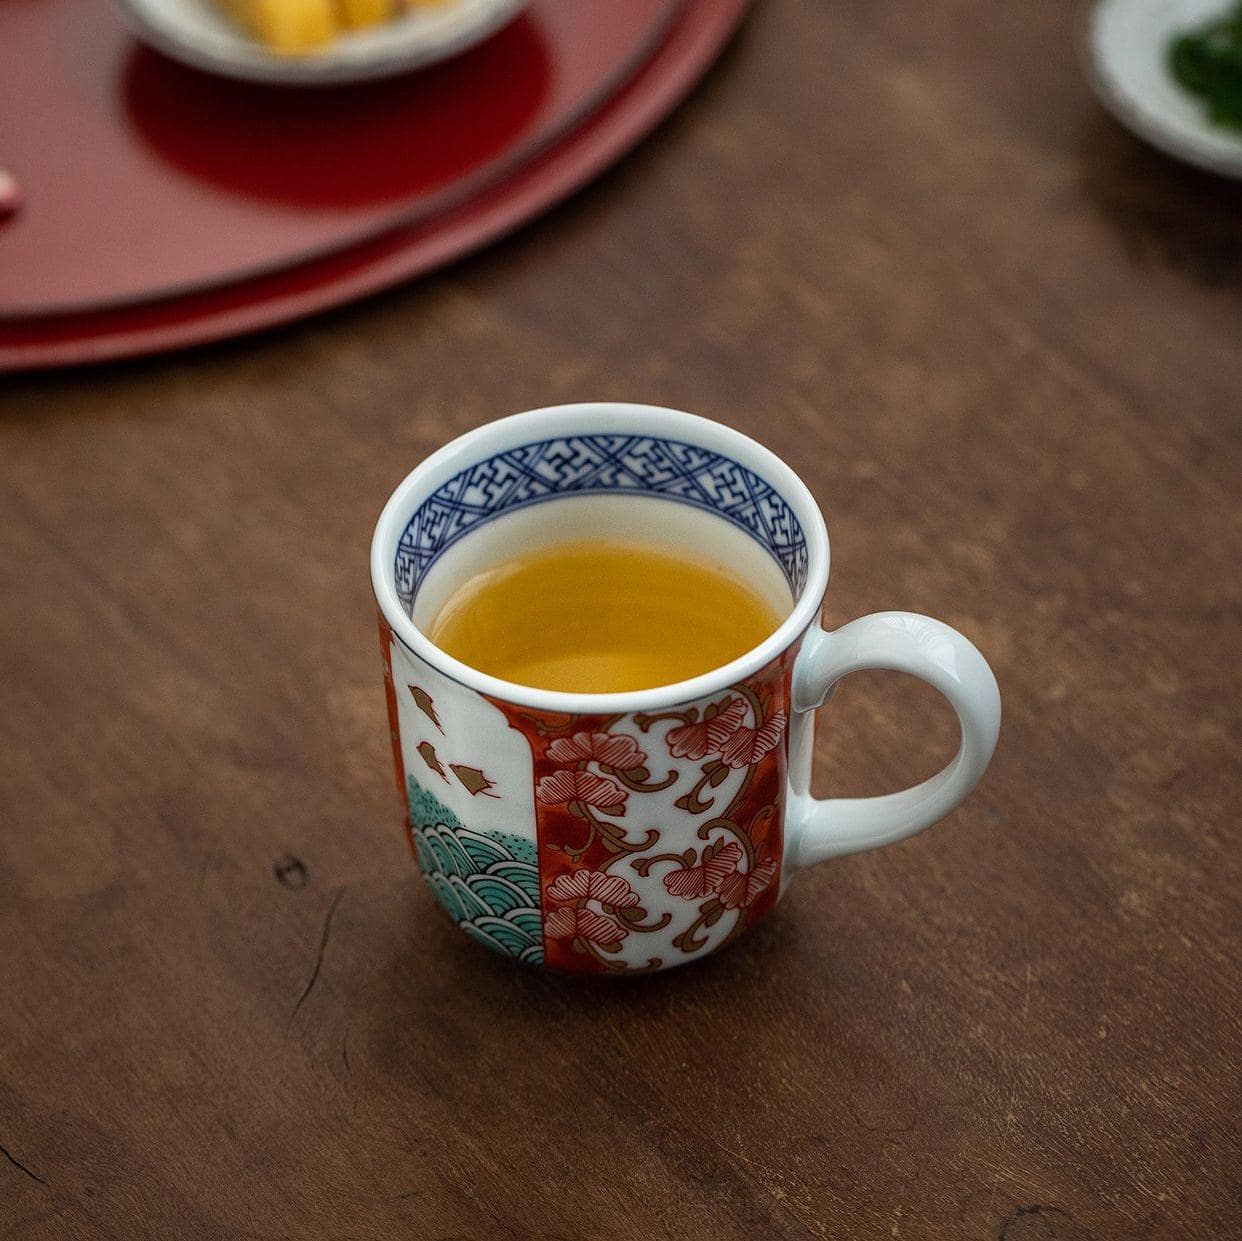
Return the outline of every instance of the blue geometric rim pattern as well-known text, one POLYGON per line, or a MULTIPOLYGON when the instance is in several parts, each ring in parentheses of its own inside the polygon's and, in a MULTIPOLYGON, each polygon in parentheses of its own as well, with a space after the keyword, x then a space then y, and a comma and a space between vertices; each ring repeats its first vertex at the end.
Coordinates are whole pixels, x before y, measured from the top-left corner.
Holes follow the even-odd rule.
POLYGON ((808 552, 804 530, 785 500, 761 478, 734 460, 695 445, 650 436, 592 435, 545 440, 502 452, 455 475, 418 507, 400 540, 395 559, 396 590, 408 612, 419 582, 437 559, 463 535, 506 513, 558 497, 582 494, 645 494, 684 503, 726 518, 761 544, 780 565, 795 599, 799 597, 807 578, 808 552))

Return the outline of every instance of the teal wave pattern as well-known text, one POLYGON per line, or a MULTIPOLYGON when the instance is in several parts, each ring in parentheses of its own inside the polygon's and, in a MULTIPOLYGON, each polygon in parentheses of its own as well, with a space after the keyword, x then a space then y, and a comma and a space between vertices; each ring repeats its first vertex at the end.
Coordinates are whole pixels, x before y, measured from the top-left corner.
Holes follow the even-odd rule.
POLYGON ((507 832, 477 832, 463 825, 455 814, 410 775, 407 790, 414 842, 420 870, 439 901, 463 930, 490 949, 530 964, 543 964, 542 923, 536 847, 534 842, 507 832))

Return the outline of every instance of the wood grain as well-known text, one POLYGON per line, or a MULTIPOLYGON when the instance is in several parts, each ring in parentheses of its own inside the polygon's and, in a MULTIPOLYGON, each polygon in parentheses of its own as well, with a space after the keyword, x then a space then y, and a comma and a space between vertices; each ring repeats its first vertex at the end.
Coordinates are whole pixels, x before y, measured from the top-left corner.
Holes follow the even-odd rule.
MULTIPOLYGON (((15 1238, 868 1238, 1078 1241, 1233 1238, 1239 1231, 1238 789, 1242 419, 1242 193, 1146 151, 1099 114, 1075 65, 1072 5, 766 0, 691 103, 605 181, 504 245, 435 278, 293 329, 178 357, 9 383, 0 406, 0 1233, 15 1238), (937 614, 973 636, 995 665, 1007 708, 999 753, 978 794, 933 833, 806 873, 782 908, 736 949, 691 969, 631 985, 558 980, 494 960, 453 929, 416 878, 394 808, 365 553, 377 508, 412 463, 449 437, 503 413, 561 400, 644 399, 707 413, 758 436, 798 466, 825 507, 835 548, 830 622, 890 606, 937 614)), ((955 743, 943 705, 903 679, 870 676, 849 683, 824 715, 819 747, 822 792, 881 792, 935 769, 955 743)))

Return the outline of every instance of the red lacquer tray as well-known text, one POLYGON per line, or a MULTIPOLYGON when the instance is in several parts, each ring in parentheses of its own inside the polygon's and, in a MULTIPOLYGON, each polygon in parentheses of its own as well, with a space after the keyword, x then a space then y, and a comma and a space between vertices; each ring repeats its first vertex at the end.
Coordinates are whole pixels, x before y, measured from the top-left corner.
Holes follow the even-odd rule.
POLYGON ((113 0, 21 0, 0 10, 0 160, 20 182, 26 208, 0 226, 0 318, 101 310, 231 284, 341 250, 402 225, 431 218, 513 171, 589 115, 651 54, 683 0, 537 0, 503 30, 464 54, 420 72, 355 87, 291 89, 230 81, 187 68, 143 47, 130 35, 113 0))
MULTIPOLYGON (((0 321, 0 370, 77 364, 157 351, 214 340, 282 323, 392 285, 459 257, 514 229, 574 190, 629 149, 678 103, 717 56, 747 7, 748 0, 687 0, 655 49, 614 96, 575 129, 521 167, 433 219, 400 228, 336 254, 226 288, 99 313, 0 321)), ((597 0, 567 0, 577 5, 597 0)))

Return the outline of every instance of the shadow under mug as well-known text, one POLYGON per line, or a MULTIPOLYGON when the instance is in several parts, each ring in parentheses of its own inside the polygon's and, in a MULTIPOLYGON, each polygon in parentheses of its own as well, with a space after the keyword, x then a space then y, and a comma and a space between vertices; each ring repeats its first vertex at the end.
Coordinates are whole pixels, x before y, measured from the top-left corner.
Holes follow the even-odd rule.
MULTIPOLYGON (((804 484, 780 458, 731 428, 686 413, 642 405, 599 403, 546 408, 499 420, 456 439, 422 463, 397 488, 378 521, 371 557, 395 764, 410 840, 424 878, 460 928, 489 947, 523 962, 578 972, 632 972, 677 966, 727 945, 777 903, 796 870, 825 859, 902 840, 945 816, 975 786, 990 760, 999 733, 1000 699, 993 673, 970 641, 938 620, 903 612, 880 612, 826 633, 818 624, 830 566, 824 517, 804 484), (779 604, 785 620, 764 643, 724 667, 682 683, 630 693, 564 694, 519 686, 476 671, 436 648, 421 629, 462 579, 513 553, 568 537, 628 539, 711 554, 779 604), (868 798, 817 800, 810 795, 814 713, 840 678, 861 669, 892 669, 922 678, 949 699, 962 726, 959 753, 939 774, 902 792, 868 798)), ((574 607, 574 583, 566 581, 563 606, 574 607)))

